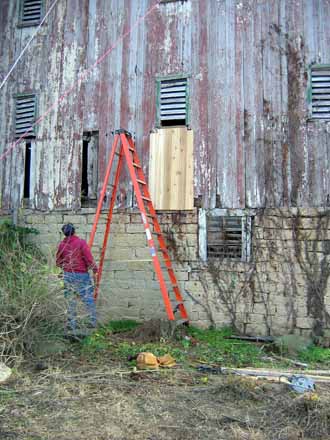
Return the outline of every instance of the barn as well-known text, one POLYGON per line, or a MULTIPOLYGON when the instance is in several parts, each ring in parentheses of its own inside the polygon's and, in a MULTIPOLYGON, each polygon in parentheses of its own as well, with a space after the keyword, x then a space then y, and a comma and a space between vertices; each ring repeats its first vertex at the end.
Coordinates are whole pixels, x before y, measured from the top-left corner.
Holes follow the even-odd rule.
MULTIPOLYGON (((88 240, 116 129, 124 128, 132 134, 191 322, 203 326, 231 326, 241 333, 270 335, 287 333, 324 335, 330 332, 330 27, 330 0, 2 0, 0 15, 1 50, 0 127, 0 217, 38 228, 37 242, 52 256, 61 237, 61 225, 68 220, 76 225, 78 235, 88 240)), ((141 319, 166 315, 128 169, 124 167, 117 194, 109 244, 106 255, 98 305, 104 316, 141 319)), ((112 188, 109 183, 103 203, 101 218, 92 249, 97 260, 100 254, 112 188)))

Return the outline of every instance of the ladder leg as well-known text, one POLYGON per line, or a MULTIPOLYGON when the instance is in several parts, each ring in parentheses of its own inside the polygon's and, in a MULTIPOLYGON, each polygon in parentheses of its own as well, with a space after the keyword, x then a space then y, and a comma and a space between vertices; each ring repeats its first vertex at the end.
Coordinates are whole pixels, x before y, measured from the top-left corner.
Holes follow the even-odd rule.
POLYGON ((110 204, 105 231, 103 242, 100 259, 99 267, 99 271, 98 271, 96 284, 94 292, 94 299, 96 300, 98 295, 99 287, 102 275, 104 261, 106 250, 108 239, 110 232, 111 223, 116 197, 118 186, 119 181, 123 163, 123 148, 121 145, 119 159, 116 172, 115 178, 110 204))
POLYGON ((119 135, 116 134, 114 140, 106 172, 102 189, 99 198, 98 204, 92 229, 88 245, 91 248, 93 244, 98 223, 100 215, 104 201, 104 198, 112 167, 114 159, 115 154, 117 147, 119 139, 119 135))
POLYGON ((137 181, 132 159, 129 148, 131 146, 127 139, 126 135, 120 133, 121 140, 129 171, 132 180, 137 201, 142 217, 143 222, 145 230, 152 259, 155 269, 160 286, 161 291, 166 310, 169 320, 175 320, 175 319, 168 293, 165 280, 163 275, 158 256, 156 251, 154 242, 151 233, 141 192, 137 181))
POLYGON ((153 206, 148 188, 144 174, 135 148, 133 139, 129 136, 128 141, 133 158, 133 162, 137 165, 137 172, 138 178, 137 182, 142 186, 142 192, 143 194, 142 199, 146 200, 154 231, 157 237, 160 248, 170 280, 170 281, 177 303, 175 310, 178 309, 180 312, 181 316, 184 320, 188 320, 188 315, 185 308, 183 300, 174 271, 172 265, 165 241, 161 232, 161 229, 158 221, 156 212, 153 206))

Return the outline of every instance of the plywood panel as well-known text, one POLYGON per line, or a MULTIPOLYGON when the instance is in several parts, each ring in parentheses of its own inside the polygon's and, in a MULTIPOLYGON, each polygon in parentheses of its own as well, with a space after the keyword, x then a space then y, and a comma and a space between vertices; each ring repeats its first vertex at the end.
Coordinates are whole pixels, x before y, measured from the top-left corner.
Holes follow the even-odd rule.
POLYGON ((170 210, 186 210, 193 209, 193 131, 189 130, 185 127, 173 127, 161 129, 150 135, 150 151, 149 174, 149 188, 151 196, 155 209, 170 210))

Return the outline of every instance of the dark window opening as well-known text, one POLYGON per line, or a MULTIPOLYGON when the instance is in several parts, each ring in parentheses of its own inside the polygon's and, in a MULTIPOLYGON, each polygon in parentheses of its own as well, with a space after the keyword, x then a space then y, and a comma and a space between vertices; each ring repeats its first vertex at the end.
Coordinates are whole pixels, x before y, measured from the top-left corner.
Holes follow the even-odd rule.
POLYGON ((238 260, 242 259, 242 217, 237 217, 207 216, 207 258, 210 259, 226 259, 225 258, 238 260))
POLYGON ((160 127, 177 126, 183 126, 188 125, 188 89, 187 78, 176 78, 172 79, 168 79, 158 80, 158 124, 160 127))
POLYGON ((160 0, 161 5, 163 3, 172 3, 181 1, 181 3, 183 3, 188 0, 160 0))
POLYGON ((25 155, 24 176, 24 188, 23 195, 24 199, 29 199, 30 197, 31 192, 30 188, 31 184, 31 143, 27 141, 25 148, 25 155))
POLYGON ((172 126, 185 126, 186 124, 186 119, 177 119, 179 120, 174 120, 162 121, 161 125, 163 126, 161 127, 172 126))
POLYGON ((82 161, 82 172, 81 193, 81 199, 88 198, 88 141, 84 140, 83 140, 82 161))
POLYGON ((86 207, 90 206, 94 206, 97 198, 98 188, 98 132, 84 132, 83 137, 81 161, 81 204, 86 207))

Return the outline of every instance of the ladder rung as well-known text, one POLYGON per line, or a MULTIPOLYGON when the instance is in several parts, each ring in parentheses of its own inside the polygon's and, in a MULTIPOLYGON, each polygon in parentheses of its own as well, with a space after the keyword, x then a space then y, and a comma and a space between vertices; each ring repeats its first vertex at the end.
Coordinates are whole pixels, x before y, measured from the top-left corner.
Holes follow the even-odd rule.
MULTIPOLYGON (((115 179, 112 183, 104 181, 103 186, 110 190, 115 191, 119 184, 119 175, 120 167, 125 159, 129 168, 129 172, 134 185, 140 184, 140 188, 138 202, 143 204, 141 212, 143 222, 147 230, 147 238, 153 235, 158 237, 152 247, 148 238, 148 242, 153 259, 154 268, 160 281, 160 286, 168 318, 171 320, 175 319, 174 313, 178 309, 182 318, 181 322, 188 323, 188 317, 175 273, 173 268, 169 251, 166 245, 148 189, 148 183, 143 171, 143 167, 140 163, 140 159, 131 135, 125 129, 121 129, 114 132, 121 137, 127 139, 117 151, 118 137, 115 137, 112 148, 108 166, 110 166, 115 155, 120 159, 116 159, 117 165, 117 170, 115 179), (173 298, 174 296, 176 300, 174 303, 173 298), (161 257, 159 251, 163 253, 161 257), (172 306, 176 306, 174 311, 172 306), (157 249, 156 254, 154 247, 157 249)), ((116 200, 113 193, 109 209, 109 216, 108 221, 111 222, 113 208, 116 200)), ((100 266, 102 268, 105 252, 105 244, 103 243, 100 266)), ((98 216, 93 224, 93 228, 97 226, 98 216)), ((98 292, 96 288, 95 300, 98 292)), ((105 194, 104 201, 108 197, 105 194)), ((100 282, 101 272, 98 281, 100 282)), ((150 261, 149 259, 144 261, 150 261)))

